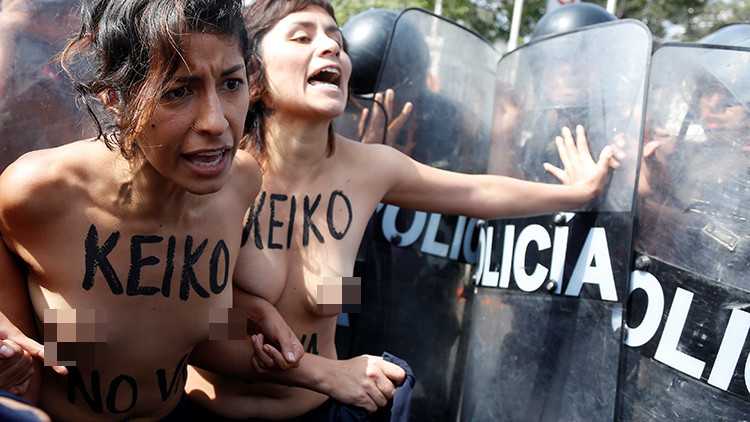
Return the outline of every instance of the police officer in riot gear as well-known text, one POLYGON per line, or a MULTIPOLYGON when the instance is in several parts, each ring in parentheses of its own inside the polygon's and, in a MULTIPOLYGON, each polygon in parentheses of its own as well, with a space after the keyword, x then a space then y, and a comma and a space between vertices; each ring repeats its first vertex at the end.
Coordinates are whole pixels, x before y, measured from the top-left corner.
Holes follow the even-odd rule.
MULTIPOLYGON (((539 80, 536 85, 540 91, 537 113, 525 117, 536 122, 523 126, 534 128, 533 132, 521 131, 516 142, 521 151, 520 156, 525 168, 524 178, 532 180, 550 182, 549 176, 537 163, 540 158, 538 151, 542 148, 545 152, 542 158, 545 162, 557 163, 559 159, 555 154, 554 138, 563 126, 573 127, 578 124, 583 124, 589 133, 601 133, 602 121, 589 114, 589 93, 585 90, 590 78, 596 78, 597 69, 587 64, 579 65, 569 60, 568 51, 549 52, 544 57, 534 57, 529 66, 531 71, 538 75, 539 80)), ((591 25, 617 20, 617 18, 600 6, 589 3, 574 3, 557 8, 546 14, 540 19, 531 37, 532 42, 579 29, 591 25)))
MULTIPOLYGON (((460 158, 466 156, 469 151, 459 151, 460 140, 473 139, 473 128, 468 115, 449 99, 439 93, 439 76, 430 74, 431 58, 429 48, 420 30, 407 19, 401 19, 397 29, 397 41, 388 47, 399 13, 385 9, 374 9, 357 14, 341 28, 347 42, 347 50, 352 60, 353 69, 351 85, 354 95, 370 97, 377 90, 392 89, 395 93, 394 110, 401 110, 407 101, 413 103, 413 109, 404 126, 395 136, 393 146, 415 159, 431 166, 456 171, 466 171, 460 158), (377 78, 387 58, 389 67, 386 77, 377 78)), ((473 168, 471 173, 480 173, 485 169, 473 168)))

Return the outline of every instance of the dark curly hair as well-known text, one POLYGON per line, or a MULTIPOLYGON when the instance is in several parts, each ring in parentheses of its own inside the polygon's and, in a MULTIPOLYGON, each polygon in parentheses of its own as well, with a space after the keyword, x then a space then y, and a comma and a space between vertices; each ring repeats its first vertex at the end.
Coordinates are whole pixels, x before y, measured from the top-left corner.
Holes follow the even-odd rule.
MULTIPOLYGON (((171 82, 182 61, 188 34, 195 32, 214 34, 236 41, 246 63, 250 57, 251 48, 242 17, 242 0, 86 0, 81 7, 82 26, 80 33, 69 43, 60 56, 63 67, 73 80, 81 101, 97 126, 99 138, 111 149, 118 149, 127 158, 133 157, 137 152, 137 139, 152 115, 166 85, 171 82), (99 101, 103 102, 109 112, 101 112, 99 101)), ((245 123, 246 131, 251 125, 251 114, 245 123)))

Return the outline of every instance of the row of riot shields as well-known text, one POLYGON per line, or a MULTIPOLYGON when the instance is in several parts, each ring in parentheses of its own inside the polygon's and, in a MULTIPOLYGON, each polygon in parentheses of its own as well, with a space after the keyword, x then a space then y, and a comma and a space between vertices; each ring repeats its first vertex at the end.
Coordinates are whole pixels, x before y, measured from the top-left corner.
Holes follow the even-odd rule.
POLYGON ((748 220, 750 213, 750 50, 712 45, 686 44, 667 44, 658 49, 652 59, 638 197, 639 204, 634 266, 630 281, 625 344, 620 356, 622 370, 618 387, 620 400, 619 415, 622 420, 750 420, 750 348, 746 340, 750 323, 750 227, 748 220))
POLYGON ((665 44, 652 52, 652 36, 642 23, 630 20, 608 22, 533 41, 501 57, 486 41, 454 23, 421 10, 406 9, 395 22, 376 90, 395 89, 396 109, 409 100, 415 105, 413 114, 395 139, 394 146, 427 165, 470 173, 485 172, 556 183, 541 163, 561 164, 553 140, 563 126, 584 125, 595 159, 606 145, 615 146, 620 166, 612 171, 603 195, 580 209, 546 216, 488 221, 411 211, 384 204, 373 217, 358 259, 357 273, 362 277, 362 313, 349 316, 340 347, 343 356, 388 351, 410 362, 417 379, 412 402, 412 421, 743 420, 750 419, 750 347, 746 339, 750 326, 749 270, 750 125, 750 49, 702 44, 665 44))
MULTIPOLYGON (((491 45, 463 27, 419 9, 407 9, 395 20, 376 90, 395 89, 397 110, 407 101, 414 103, 413 113, 394 139, 394 146, 427 165, 468 173, 492 173, 554 183, 541 163, 560 164, 553 141, 562 126, 585 125, 594 158, 607 144, 617 147, 620 167, 612 172, 603 195, 580 209, 554 215, 488 221, 381 206, 372 218, 354 270, 362 279, 362 312, 342 317, 338 342, 341 357, 387 351, 408 361, 415 373, 411 421, 578 421, 749 420, 750 412, 749 279, 750 125, 750 49, 701 44, 665 44, 651 54, 651 36, 643 24, 630 20, 608 22, 537 40, 501 57, 491 45)), ((3 168, 27 150, 57 145, 92 133, 75 104, 72 88, 52 60, 77 22, 73 9, 79 0, 14 1, 0 10, 0 147, 3 168), (19 18, 35 22, 18 31, 19 18)), ((355 105, 336 127, 356 139, 359 111, 355 105)))

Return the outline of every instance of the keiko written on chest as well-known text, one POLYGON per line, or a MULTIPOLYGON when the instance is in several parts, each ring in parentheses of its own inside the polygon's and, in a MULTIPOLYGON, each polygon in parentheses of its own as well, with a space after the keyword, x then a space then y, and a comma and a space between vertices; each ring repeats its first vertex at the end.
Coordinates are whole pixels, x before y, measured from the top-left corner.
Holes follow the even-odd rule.
POLYGON ((215 240, 209 256, 206 252, 209 245, 209 238, 198 241, 190 235, 184 236, 184 243, 178 252, 177 236, 164 237, 155 235, 132 235, 130 241, 130 262, 126 281, 124 287, 109 258, 114 249, 124 247, 118 244, 121 236, 119 231, 112 232, 100 245, 100 233, 93 223, 89 229, 85 242, 85 273, 81 287, 88 291, 93 288, 98 269, 114 295, 140 296, 150 296, 159 293, 170 298, 175 271, 179 272, 179 298, 184 301, 188 300, 191 289, 202 298, 208 298, 211 293, 218 295, 226 288, 230 275, 230 256, 228 247, 223 239, 215 240), (149 285, 154 279, 141 281, 142 269, 152 266, 161 266, 161 286, 149 285), (196 267, 208 260, 208 291, 199 281, 199 277, 196 273, 196 267), (152 245, 157 250, 163 251, 163 259, 153 255, 144 255, 144 245, 152 245), (181 254, 183 258, 181 268, 175 268, 175 257, 181 254))
MULTIPOLYGON (((298 201, 295 195, 273 193, 269 195, 264 191, 251 209, 243 231, 242 243, 244 247, 252 231, 255 245, 259 249, 264 249, 262 229, 260 222, 260 216, 267 205, 269 213, 267 236, 267 245, 269 249, 290 249, 294 233, 294 224, 298 201), (285 234, 284 229, 285 223, 276 217, 276 205, 281 202, 289 202, 289 212, 285 234), (285 243, 279 243, 279 238, 274 235, 285 235, 285 243)), ((348 197, 341 190, 333 190, 329 196, 326 211, 326 220, 328 232, 334 239, 339 240, 343 239, 351 227, 353 216, 352 206, 348 197), (337 223, 334 218, 337 204, 347 218, 346 224, 337 223)), ((313 218, 319 208, 323 195, 319 194, 313 198, 307 195, 301 200, 303 221, 302 230, 302 246, 308 246, 310 241, 310 234, 313 234, 319 243, 324 243, 325 239, 318 226, 314 223, 313 218)))

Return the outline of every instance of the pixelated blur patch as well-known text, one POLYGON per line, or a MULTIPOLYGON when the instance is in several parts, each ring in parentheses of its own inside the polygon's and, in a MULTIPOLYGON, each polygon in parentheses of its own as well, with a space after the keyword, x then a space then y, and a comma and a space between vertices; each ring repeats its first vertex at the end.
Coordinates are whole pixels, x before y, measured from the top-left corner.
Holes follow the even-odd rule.
POLYGON ((243 308, 211 308, 209 311, 209 340, 247 340, 247 311, 243 308))
POLYGON ((322 284, 318 285, 317 292, 317 310, 322 313, 330 314, 346 312, 347 313, 357 313, 361 311, 361 277, 325 277, 322 284))
POLYGON ((106 311, 99 309, 45 309, 43 315, 43 336, 45 352, 45 366, 77 366, 82 364, 91 365, 96 364, 97 360, 102 358, 106 352, 107 338, 108 333, 106 311))

